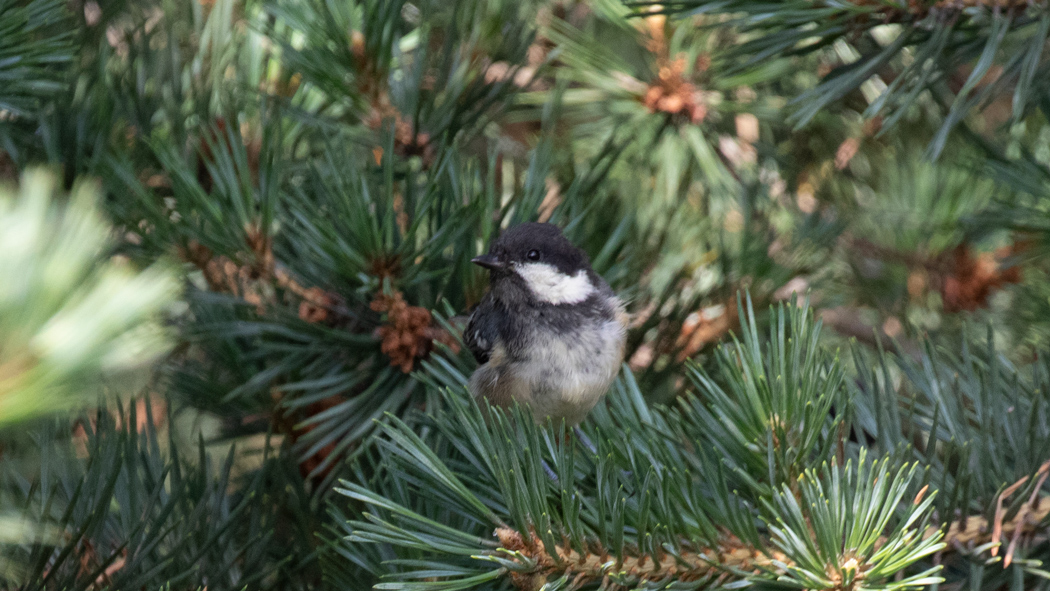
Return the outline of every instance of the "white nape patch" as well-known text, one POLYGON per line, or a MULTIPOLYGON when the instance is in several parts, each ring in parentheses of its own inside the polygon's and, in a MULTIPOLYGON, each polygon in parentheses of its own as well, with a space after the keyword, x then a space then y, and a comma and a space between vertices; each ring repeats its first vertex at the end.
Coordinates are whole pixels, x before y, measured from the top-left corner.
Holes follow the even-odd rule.
POLYGON ((516 265, 515 270, 525 281, 536 298, 546 303, 555 304, 575 304, 583 301, 596 291, 589 278, 586 270, 580 270, 574 275, 567 275, 547 263, 531 262, 516 265))

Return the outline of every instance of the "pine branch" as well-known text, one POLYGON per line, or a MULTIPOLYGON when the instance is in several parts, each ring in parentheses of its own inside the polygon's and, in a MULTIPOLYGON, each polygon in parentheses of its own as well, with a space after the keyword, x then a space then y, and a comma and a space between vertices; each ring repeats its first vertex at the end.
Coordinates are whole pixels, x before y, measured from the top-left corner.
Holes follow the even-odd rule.
MULTIPOLYGON (((700 581, 721 583, 735 573, 771 572, 782 576, 791 563, 781 552, 774 552, 769 556, 736 540, 727 540, 719 547, 690 552, 681 552, 655 557, 648 555, 624 555, 617 558, 606 552, 579 552, 567 543, 557 545, 554 554, 549 554, 543 545, 527 544, 523 535, 512 528, 497 528, 494 534, 499 541, 500 549, 494 557, 505 553, 520 556, 524 561, 535 565, 531 571, 510 573, 514 586, 523 590, 537 589, 551 580, 571 580, 573 587, 595 582, 620 581, 655 583, 672 580, 686 583, 700 581)), ((535 531, 529 535, 535 538, 535 531)))
POLYGON ((24 539, 6 549, 25 566, 19 589, 30 591, 59 589, 148 588, 188 581, 219 586, 288 589, 307 588, 310 583, 309 535, 305 530, 310 520, 292 493, 296 484, 266 445, 259 469, 245 473, 239 465, 245 460, 234 448, 214 456, 200 440, 187 455, 174 432, 163 433, 161 425, 171 425, 171 415, 153 415, 153 404, 133 404, 68 420, 33 425, 29 439, 13 442, 9 437, 0 479, 0 497, 5 507, 18 508, 27 518, 60 534, 45 540, 24 539))
MULTIPOLYGON (((672 514, 666 511, 683 511, 687 523, 699 508, 679 505, 673 493, 682 482, 655 484, 663 495, 628 475, 620 494, 627 494, 630 501, 612 505, 612 530, 593 529, 594 505, 609 503, 586 477, 571 485, 563 479, 572 475, 562 469, 565 463, 584 464, 552 449, 553 456, 546 456, 553 472, 546 482, 534 480, 509 485, 501 494, 519 499, 502 510, 507 516, 486 519, 478 511, 474 519, 495 524, 497 548, 467 531, 461 535, 443 525, 441 534, 433 529, 436 524, 424 518, 428 505, 452 507, 420 498, 405 506, 381 498, 380 493, 352 484, 341 492, 369 504, 368 521, 350 521, 347 540, 351 552, 365 552, 363 545, 388 542, 400 558, 395 563, 409 568, 388 573, 391 588, 414 588, 413 580, 434 576, 433 571, 415 571, 410 567, 434 564, 435 559, 461 571, 468 578, 443 580, 442 587, 455 588, 488 573, 508 576, 520 589, 538 589, 543 584, 578 587, 610 582, 623 585, 666 584, 669 581, 711 583, 802 576, 811 588, 891 588, 928 584, 935 568, 894 583, 878 585, 888 574, 884 565, 895 564, 894 571, 943 548, 939 530, 927 539, 909 525, 921 522, 931 506, 931 498, 912 505, 907 518, 885 538, 882 535, 916 469, 888 477, 886 470, 865 469, 862 461, 858 474, 871 474, 874 480, 859 480, 855 494, 872 495, 872 483, 894 483, 876 485, 874 495, 854 503, 838 488, 838 470, 825 467, 826 475, 817 479, 815 472, 800 480, 806 495, 822 496, 824 488, 816 483, 823 479, 831 501, 843 504, 845 521, 821 521, 820 504, 797 504, 795 493, 787 486, 774 497, 781 508, 764 514, 780 548, 748 535, 759 545, 744 543, 729 532, 716 533, 710 545, 700 542, 704 535, 682 523, 663 521, 672 514), (801 542, 814 536, 808 544, 820 544, 833 539, 846 546, 824 547, 830 554, 813 554, 812 546, 801 542), (814 586, 811 566, 816 561, 822 575, 831 577, 823 586, 814 586), (856 528, 838 537, 826 532, 826 528, 847 527, 856 519, 856 528), (502 564, 500 571, 485 571, 486 563, 502 564), (570 505, 551 504, 561 487, 562 502, 570 505), (625 532, 638 530, 630 542, 624 539, 625 532), (472 567, 456 556, 470 555, 472 567), (554 493, 552 500, 538 495, 554 493), (788 518, 794 506, 797 516, 788 518)), ((410 464, 390 474, 420 484, 439 477, 429 489, 439 498, 455 503, 462 511, 482 498, 472 496, 482 492, 456 477, 458 462, 417 470, 410 464)), ((428 454, 403 426, 388 432, 403 445, 406 458, 422 461, 428 454)), ((469 457, 498 457, 507 455, 499 448, 460 448, 469 457)), ((520 467, 527 473, 537 468, 539 457, 520 467)), ((499 429, 493 439, 503 441, 510 434, 499 429)), ((847 487, 853 470, 846 466, 847 487)), ((652 465, 658 472, 665 466, 662 463, 652 465)), ((713 514, 709 517, 719 523, 722 517, 713 514)))
POLYGON ((32 117, 51 95, 64 89, 68 75, 68 68, 75 58, 74 33, 71 29, 72 20, 64 3, 59 0, 4 0, 0 5, 0 89, 0 138, 4 135, 2 129, 16 119, 32 117))
POLYGON ((973 111, 1011 93, 1013 121, 1019 121, 1046 96, 1045 75, 1049 66, 1044 56, 1050 27, 1047 3, 1007 0, 990 2, 972 1, 872 2, 864 1, 833 3, 781 2, 774 11, 766 4, 743 1, 718 2, 689 0, 664 3, 634 2, 639 14, 693 14, 715 19, 726 15, 747 39, 730 50, 724 58, 740 72, 758 69, 767 60, 826 51, 832 45, 853 55, 831 70, 818 86, 795 97, 792 120, 798 128, 808 123, 829 105, 875 79, 881 88, 865 110, 865 117, 883 116, 883 130, 893 127, 925 89, 947 85, 953 97, 944 121, 928 150, 935 156, 943 152, 950 132, 973 111))

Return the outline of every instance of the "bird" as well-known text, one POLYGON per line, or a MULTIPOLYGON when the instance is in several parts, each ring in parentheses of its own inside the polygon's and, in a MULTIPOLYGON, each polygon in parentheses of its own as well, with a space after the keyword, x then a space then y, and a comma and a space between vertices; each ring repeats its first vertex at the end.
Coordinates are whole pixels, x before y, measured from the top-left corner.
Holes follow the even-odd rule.
POLYGON ((588 255, 565 237, 558 226, 548 223, 524 223, 507 228, 490 246, 489 252, 470 261, 490 271, 490 289, 472 312, 464 332, 464 342, 479 364, 469 379, 468 387, 474 398, 487 400, 491 405, 506 408, 517 402, 527 406, 538 423, 563 421, 570 427, 577 425, 605 395, 618 374, 624 355, 628 317, 623 302, 591 267, 588 255))

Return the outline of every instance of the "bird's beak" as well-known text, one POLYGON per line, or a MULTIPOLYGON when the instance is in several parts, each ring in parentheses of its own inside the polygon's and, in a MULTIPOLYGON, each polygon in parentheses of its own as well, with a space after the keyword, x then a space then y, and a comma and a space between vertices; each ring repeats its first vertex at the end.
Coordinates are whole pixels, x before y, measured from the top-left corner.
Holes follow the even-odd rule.
POLYGON ((471 262, 485 268, 492 270, 497 270, 505 268, 506 264, 495 255, 491 254, 485 254, 476 257, 471 260, 471 262))

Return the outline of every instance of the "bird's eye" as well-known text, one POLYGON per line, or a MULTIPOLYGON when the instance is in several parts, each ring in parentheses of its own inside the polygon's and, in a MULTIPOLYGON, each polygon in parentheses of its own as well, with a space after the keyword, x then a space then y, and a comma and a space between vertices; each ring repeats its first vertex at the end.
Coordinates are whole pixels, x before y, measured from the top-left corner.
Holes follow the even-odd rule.
POLYGON ((538 261, 540 258, 540 252, 534 249, 527 252, 526 258, 531 261, 538 261))

